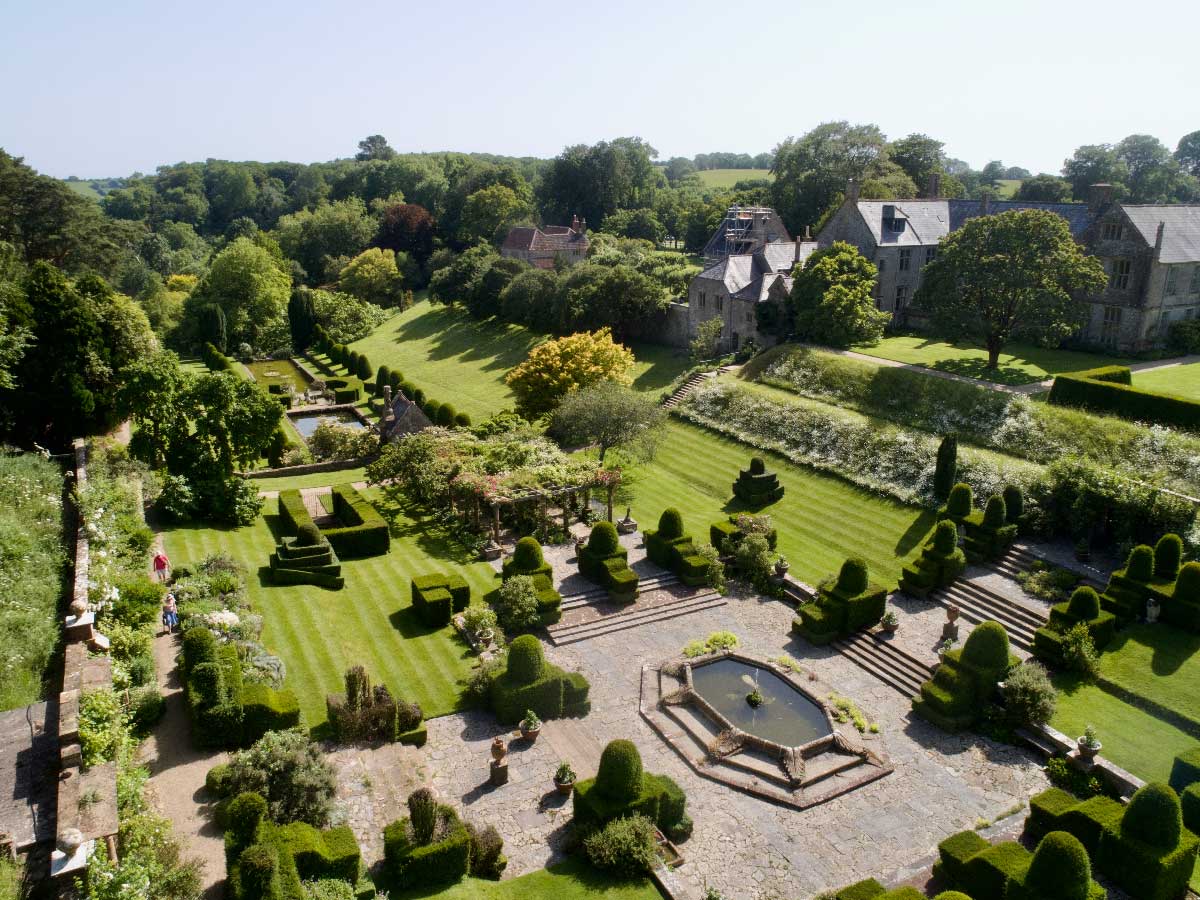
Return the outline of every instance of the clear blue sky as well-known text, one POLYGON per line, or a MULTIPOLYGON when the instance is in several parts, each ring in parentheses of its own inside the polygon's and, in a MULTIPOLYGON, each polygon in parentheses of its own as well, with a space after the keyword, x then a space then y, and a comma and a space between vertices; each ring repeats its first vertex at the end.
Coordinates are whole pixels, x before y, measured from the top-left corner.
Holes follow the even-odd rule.
POLYGON ((1190 0, 1110 3, 1093 0, 782 2, 503 2, 229 2, 9 0, 0 17, 0 146, 50 175, 91 177, 152 170, 160 164, 208 158, 313 161, 349 156, 362 136, 382 132, 399 151, 460 150, 549 157, 566 145, 626 135, 643 136, 665 157, 720 150, 756 153, 830 118, 879 124, 890 138, 921 131, 945 141, 947 152, 980 168, 988 159, 1054 172, 1080 143, 1113 142, 1130 133, 1152 133, 1173 149, 1181 135, 1200 128, 1194 57, 1200 26, 1200 3, 1190 0))

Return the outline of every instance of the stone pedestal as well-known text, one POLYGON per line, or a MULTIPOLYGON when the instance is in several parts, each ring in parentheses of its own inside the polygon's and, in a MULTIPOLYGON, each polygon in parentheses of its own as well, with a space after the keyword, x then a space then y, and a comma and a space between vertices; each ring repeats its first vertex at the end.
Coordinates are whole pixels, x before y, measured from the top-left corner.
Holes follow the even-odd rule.
POLYGON ((508 765, 508 758, 506 756, 500 759, 493 759, 490 764, 490 773, 489 782, 492 786, 497 787, 508 783, 509 778, 508 765))
POLYGON ((950 640, 957 641, 959 637, 959 627, 957 622, 948 622, 944 623, 941 636, 943 640, 950 640))

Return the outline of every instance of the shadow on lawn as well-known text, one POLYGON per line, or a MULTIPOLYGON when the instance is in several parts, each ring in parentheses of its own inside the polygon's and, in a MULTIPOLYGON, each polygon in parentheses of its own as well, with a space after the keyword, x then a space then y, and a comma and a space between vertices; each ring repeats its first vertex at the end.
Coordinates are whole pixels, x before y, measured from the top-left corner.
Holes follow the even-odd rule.
POLYGON ((937 515, 931 511, 922 511, 912 522, 899 539, 893 551, 894 555, 903 557, 918 547, 935 526, 937 515))
POLYGON ((451 307, 434 309, 399 325, 395 331, 396 342, 433 339, 427 355, 428 360, 440 360, 458 357, 465 361, 487 360, 482 370, 510 369, 522 362, 531 347, 542 340, 542 336, 529 332, 517 332, 516 327, 496 322, 479 322, 463 317, 467 314, 451 307))
POLYGON ((974 358, 940 360, 927 364, 927 368, 976 379, 1010 385, 1020 385, 1039 381, 1044 379, 1018 367, 1001 365, 994 369, 988 369, 986 360, 974 358))

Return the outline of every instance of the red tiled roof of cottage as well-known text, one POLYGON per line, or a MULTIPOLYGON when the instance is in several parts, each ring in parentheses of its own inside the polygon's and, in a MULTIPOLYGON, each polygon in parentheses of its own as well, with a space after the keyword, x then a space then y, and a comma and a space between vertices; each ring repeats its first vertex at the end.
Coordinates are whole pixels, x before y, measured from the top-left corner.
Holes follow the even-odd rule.
POLYGON ((548 226, 544 229, 525 226, 511 228, 502 246, 502 250, 533 252, 556 252, 585 250, 589 244, 585 232, 562 226, 548 226))

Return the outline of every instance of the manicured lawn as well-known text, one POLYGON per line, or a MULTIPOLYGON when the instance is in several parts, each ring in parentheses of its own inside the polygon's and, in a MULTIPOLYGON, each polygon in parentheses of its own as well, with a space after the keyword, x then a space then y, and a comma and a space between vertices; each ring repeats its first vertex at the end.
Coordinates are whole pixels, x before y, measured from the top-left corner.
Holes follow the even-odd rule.
POLYGON ((251 362, 245 365, 255 380, 264 383, 276 380, 290 381, 297 392, 303 392, 308 388, 308 383, 298 366, 289 359, 282 360, 267 360, 251 362))
POLYGON ((1082 735, 1087 724, 1093 724, 1103 745, 1102 755, 1144 780, 1165 781, 1169 775, 1174 757, 1181 752, 1194 748, 1198 742, 1196 738, 1111 695, 1095 685, 1077 685, 1066 676, 1056 676, 1054 680, 1060 690, 1056 712, 1050 723, 1056 729, 1073 738, 1082 735))
POLYGON ((272 528, 277 522, 277 503, 268 500, 262 516, 253 525, 235 530, 198 526, 176 528, 165 533, 166 550, 176 566, 195 562, 212 553, 226 553, 243 563, 249 571, 249 597, 253 608, 265 618, 263 643, 287 663, 286 683, 298 694, 307 725, 313 729, 325 722, 325 695, 341 690, 346 668, 362 663, 371 675, 403 698, 419 702, 428 718, 446 714, 459 708, 462 684, 472 668, 473 658, 450 626, 432 630, 420 623, 411 609, 410 580, 415 575, 457 568, 471 583, 475 600, 493 584, 493 570, 485 563, 470 562, 436 525, 410 513, 374 490, 367 493, 391 523, 393 541, 388 555, 342 562, 346 585, 340 592, 309 586, 277 586, 269 584, 263 571, 275 541, 272 528))
POLYGON ((516 878, 498 882, 469 878, 452 887, 442 890, 401 892, 391 891, 391 897, 406 900, 435 896, 440 900, 600 900, 660 900, 661 896, 656 887, 647 878, 636 881, 618 881, 594 869, 586 862, 576 857, 548 868, 516 878))
POLYGON ((873 347, 855 347, 856 351, 864 354, 981 379, 1016 385, 1046 380, 1055 374, 1126 362, 1122 359, 1084 352, 1041 348, 1019 344, 1010 344, 1000 356, 998 370, 986 370, 987 352, 983 347, 968 343, 951 343, 917 335, 899 335, 885 338, 873 347))
POLYGON ((1136 387, 1154 391, 1179 395, 1195 400, 1200 400, 1200 362, 1186 365, 1172 366, 1140 373, 1134 373, 1133 382, 1136 387))
POLYGON ((1200 636, 1170 626, 1142 624, 1123 630, 1100 657, 1101 673, 1119 686, 1194 720, 1200 728, 1200 658, 1200 636))
POLYGON ((362 482, 366 480, 364 466, 348 469, 289 476, 267 477, 255 479, 254 483, 260 492, 300 489, 330 485, 362 482))
MULTIPOLYGON (((482 322, 473 319, 463 310, 422 300, 410 309, 389 319, 369 336, 352 344, 352 348, 366 354, 373 366, 387 365, 438 402, 449 402, 478 421, 514 404, 514 397, 503 380, 508 371, 523 362, 531 349, 547 337, 516 325, 492 321, 482 322)), ((632 348, 638 360, 633 372, 634 384, 639 390, 659 391, 691 365, 685 354, 663 346, 634 344, 632 348)))
POLYGON ((653 461, 636 467, 629 473, 632 480, 632 512, 642 528, 656 528, 659 515, 670 505, 681 509, 686 529, 699 541, 707 542, 709 524, 745 507, 733 500, 731 486, 741 468, 746 468, 752 455, 764 455, 770 469, 777 471, 787 492, 782 500, 761 511, 771 515, 779 532, 779 550, 790 560, 792 574, 811 585, 836 572, 848 556, 860 556, 867 560, 872 579, 890 587, 896 586, 903 564, 915 556, 934 525, 934 514, 872 495, 837 478, 818 473, 695 426, 671 420, 653 461))
POLYGON ((186 374, 198 375, 209 374, 208 366, 198 359, 180 360, 180 367, 186 374))
POLYGON ((769 169, 711 169, 697 172, 704 186, 714 188, 731 188, 739 181, 769 178, 769 169))

